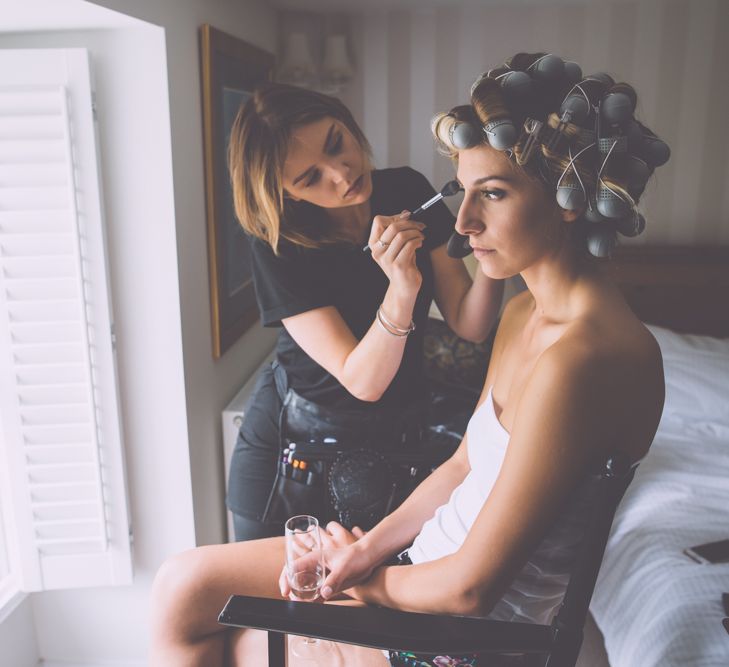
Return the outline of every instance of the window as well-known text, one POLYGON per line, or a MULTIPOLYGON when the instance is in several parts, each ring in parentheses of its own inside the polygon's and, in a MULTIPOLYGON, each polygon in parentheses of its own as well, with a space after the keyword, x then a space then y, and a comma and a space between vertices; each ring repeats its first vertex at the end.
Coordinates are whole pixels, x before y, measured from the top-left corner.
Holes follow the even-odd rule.
POLYGON ((127 510, 112 331, 88 57, 85 49, 0 51, 0 405, 3 431, 0 440, 0 503, 4 508, 6 558, 0 562, 25 591, 129 583, 131 579, 130 529, 127 510))

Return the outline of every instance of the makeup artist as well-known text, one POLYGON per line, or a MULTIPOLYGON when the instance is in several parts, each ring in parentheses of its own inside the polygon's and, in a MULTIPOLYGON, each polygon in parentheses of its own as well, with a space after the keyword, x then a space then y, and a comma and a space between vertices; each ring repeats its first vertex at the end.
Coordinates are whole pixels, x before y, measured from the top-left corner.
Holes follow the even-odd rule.
POLYGON ((339 100, 316 92, 278 84, 266 84, 241 107, 230 134, 229 165, 237 217, 250 238, 252 270, 263 326, 280 328, 275 362, 260 374, 231 461, 227 503, 233 514, 237 541, 280 535, 284 521, 293 514, 328 514, 319 504, 328 499, 336 504, 345 495, 356 508, 348 515, 356 526, 387 494, 376 453, 367 459, 368 450, 416 446, 424 412, 423 333, 433 297, 451 330, 464 339, 482 342, 490 332, 501 303, 503 284, 479 271, 473 282, 461 260, 448 257, 446 243, 454 229, 454 219, 441 201, 412 219, 407 215, 436 194, 426 178, 410 168, 372 169, 369 144, 347 108, 339 100), (329 464, 344 443, 362 448, 349 466, 333 476, 331 467, 301 454, 318 451, 329 464), (374 476, 358 477, 367 468, 374 476), (366 242, 371 252, 361 251, 366 242))

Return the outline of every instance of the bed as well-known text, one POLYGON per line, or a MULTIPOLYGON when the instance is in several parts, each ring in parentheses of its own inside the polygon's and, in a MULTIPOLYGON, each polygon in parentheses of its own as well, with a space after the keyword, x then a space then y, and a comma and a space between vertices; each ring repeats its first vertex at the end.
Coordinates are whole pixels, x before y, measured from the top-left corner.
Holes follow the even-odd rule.
POLYGON ((685 547, 729 537, 729 248, 631 247, 624 250, 604 269, 614 275, 636 313, 649 325, 663 352, 666 381, 666 403, 656 438, 618 509, 590 609, 597 629, 588 623, 580 664, 595 667, 695 667, 729 666, 729 636, 722 625, 721 592, 729 592, 729 564, 699 565, 681 553, 685 547))

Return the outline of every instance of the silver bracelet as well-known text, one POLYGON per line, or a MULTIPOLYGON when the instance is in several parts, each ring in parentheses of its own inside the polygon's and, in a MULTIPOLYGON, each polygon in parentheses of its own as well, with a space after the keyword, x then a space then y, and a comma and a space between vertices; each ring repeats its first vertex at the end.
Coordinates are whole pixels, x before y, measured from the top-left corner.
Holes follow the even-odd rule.
POLYGON ((381 318, 379 309, 378 308, 376 320, 381 329, 386 332, 390 335, 397 337, 407 337, 409 333, 398 333, 389 329, 383 322, 381 318))
POLYGON ((401 328, 394 324, 385 314, 381 304, 377 312, 377 317, 378 321, 388 332, 398 336, 407 336, 415 330, 415 323, 411 320, 410 326, 406 329, 401 328))

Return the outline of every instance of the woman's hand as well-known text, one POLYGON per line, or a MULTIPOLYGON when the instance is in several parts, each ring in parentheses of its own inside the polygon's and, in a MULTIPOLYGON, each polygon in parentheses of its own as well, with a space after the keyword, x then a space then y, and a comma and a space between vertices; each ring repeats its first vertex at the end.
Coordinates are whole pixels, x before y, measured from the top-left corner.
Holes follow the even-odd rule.
POLYGON ((362 549, 359 540, 364 536, 364 532, 356 526, 351 532, 336 522, 330 522, 322 533, 325 562, 329 572, 322 586, 320 593, 322 599, 326 600, 369 578, 376 564, 371 558, 366 550, 362 549))
POLYGON ((426 225, 409 219, 407 210, 402 212, 399 216, 375 216, 369 240, 373 258, 378 264, 386 275, 393 286, 402 294, 406 296, 417 294, 422 283, 422 277, 416 264, 416 250, 423 245, 424 237, 423 230, 426 225))
MULTIPOLYGON (((329 573, 321 588, 319 601, 326 600, 346 588, 367 578, 374 567, 374 563, 369 563, 362 549, 356 549, 352 548, 365 533, 358 527, 354 527, 351 533, 337 522, 331 521, 326 528, 320 530, 325 563, 329 573)), ((279 580, 279 585, 282 597, 293 599, 287 573, 286 565, 284 565, 279 580)), ((301 559, 316 558, 315 554, 302 554, 301 559)))

